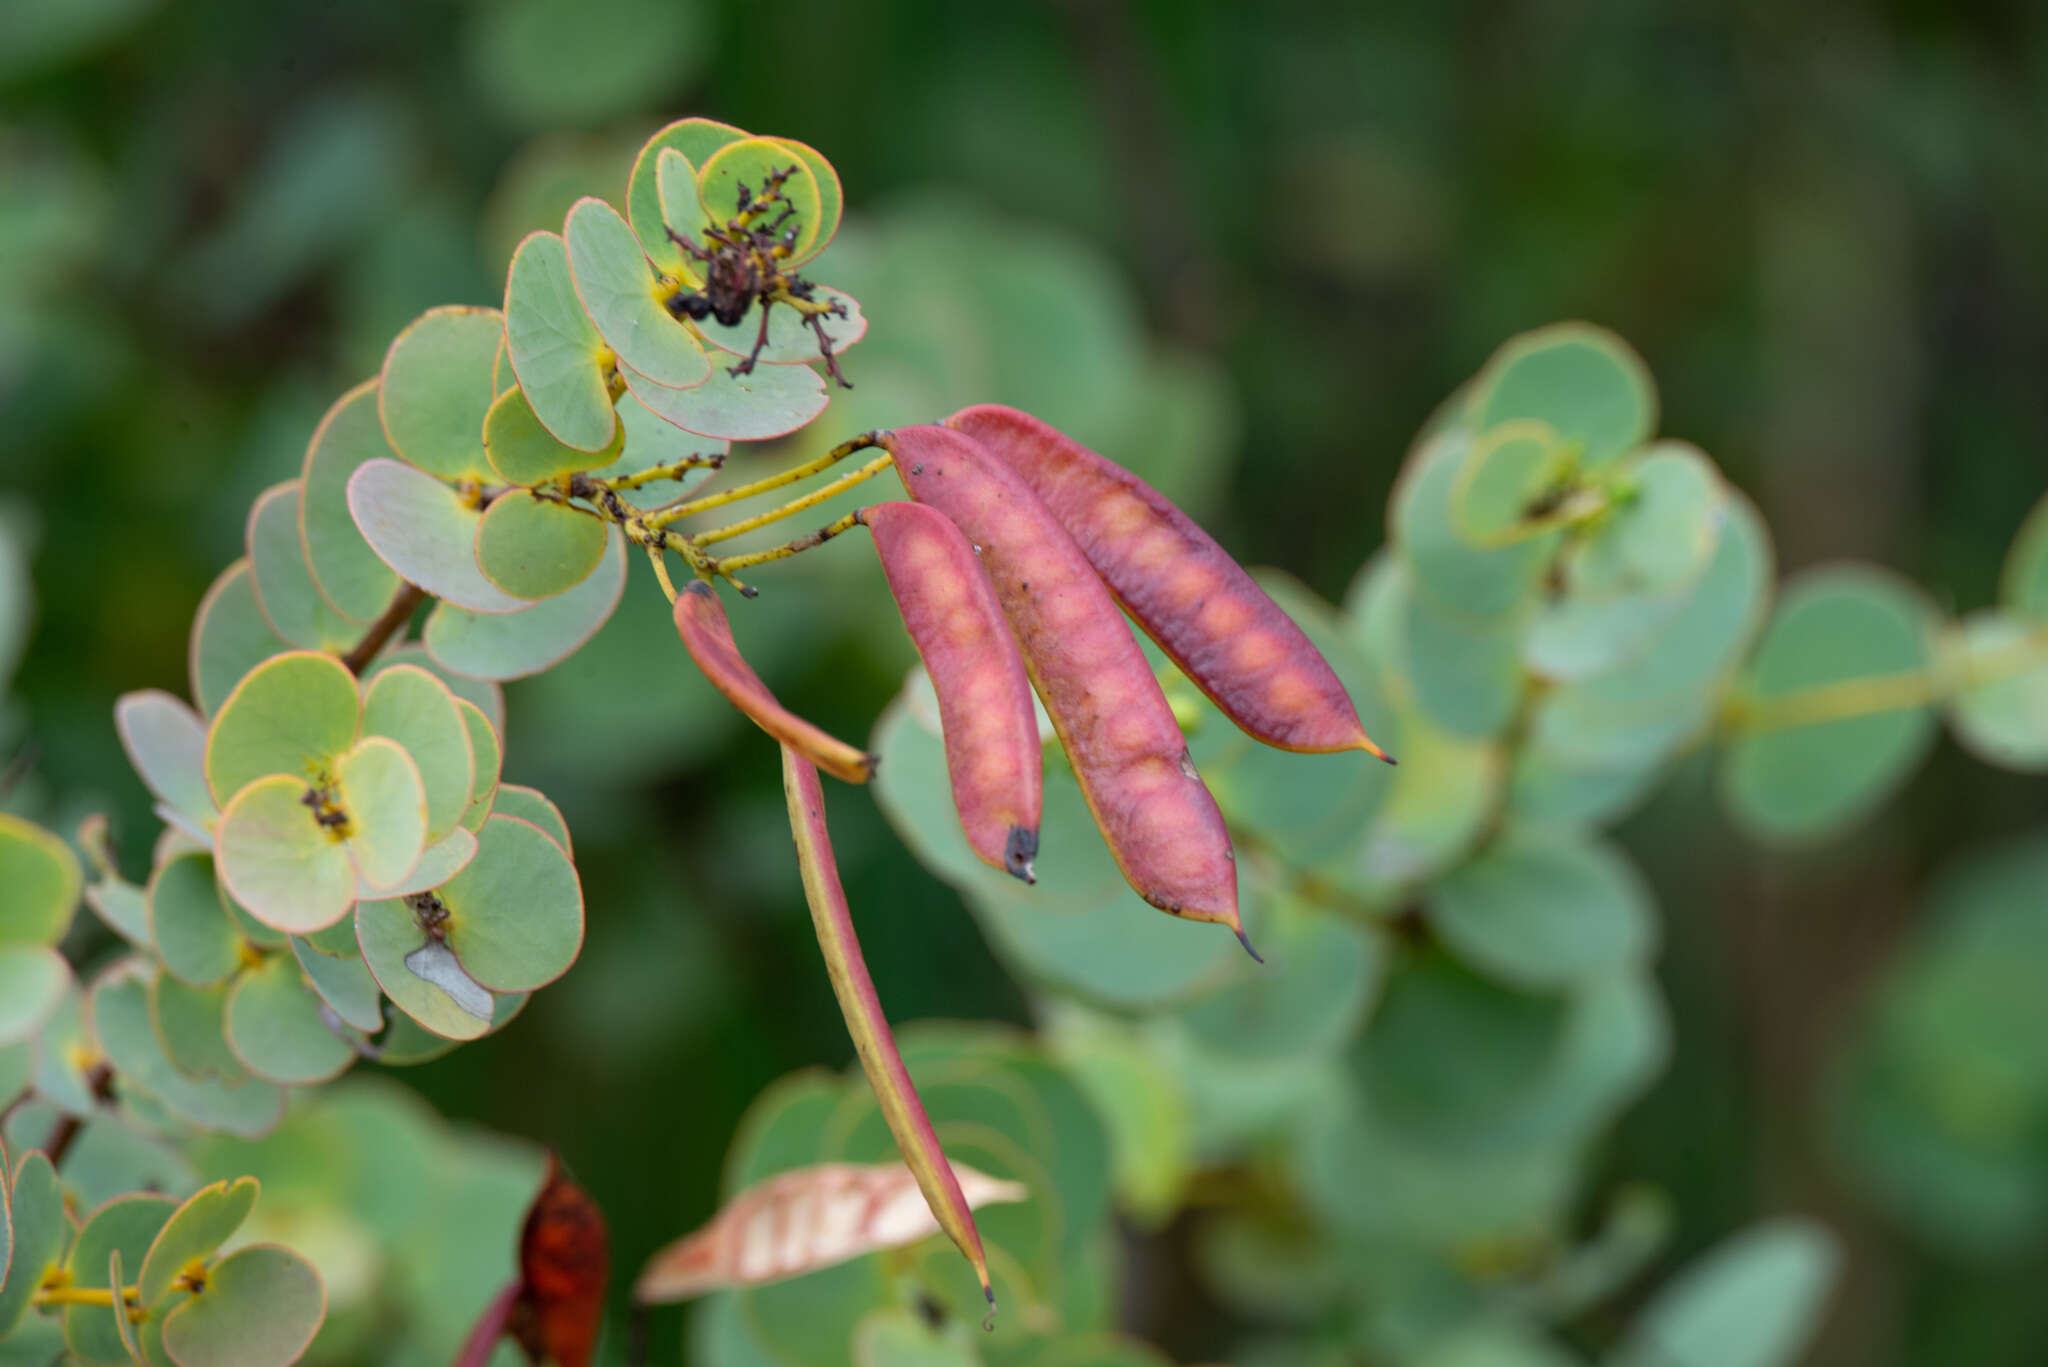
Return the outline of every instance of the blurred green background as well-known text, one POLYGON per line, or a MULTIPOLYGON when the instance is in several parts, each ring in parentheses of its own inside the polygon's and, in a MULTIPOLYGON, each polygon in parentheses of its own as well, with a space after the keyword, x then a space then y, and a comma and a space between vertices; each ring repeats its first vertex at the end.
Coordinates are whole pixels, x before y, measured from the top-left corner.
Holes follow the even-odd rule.
MULTIPOLYGON (((1508 334, 1560 317, 1592 318, 1634 341, 1660 382, 1665 432, 1697 442, 1762 506, 1785 570, 1849 554, 1901 569, 1954 608, 1987 601, 2003 550, 2048 466, 2048 9, 2008 5, 1490 4, 872 3, 0 0, 0 495, 33 532, 37 616, 1 732, 38 750, 31 794, 65 812, 111 810, 130 876, 143 870, 154 825, 109 724, 118 691, 185 687, 185 636, 200 593, 237 550, 253 494, 295 473, 312 426, 335 394, 373 372, 392 333, 432 303, 496 303, 510 246, 587 191, 618 197, 631 150, 661 122, 692 112, 817 144, 845 178, 849 225, 816 274, 860 296, 875 330, 848 360, 856 385, 804 440, 934 417, 974 399, 1026 405, 1159 478, 1247 562, 1280 565, 1334 600, 1383 536, 1385 498, 1410 436, 1508 334)), ((406 1076, 446 1114, 554 1145, 611 1215, 619 1269, 709 1214, 733 1123, 762 1085, 797 1066, 850 1059, 787 858, 774 751, 691 678, 644 575, 616 620, 568 671, 512 689, 508 778, 542 785, 573 825, 592 915, 584 959, 510 1030, 406 1076)), ((1813 1362, 1842 1364, 2048 1361, 2047 1253, 2038 1237, 1985 1260, 1924 1243, 1887 1218, 1846 1173, 1824 1116, 1830 1068, 1873 982, 1910 934, 1932 869, 1954 852, 2041 827, 2042 785, 1965 761, 1948 745, 1905 794, 1850 838, 1800 856, 1769 856, 1726 832, 1696 763, 1622 830, 1663 902, 1674 1063, 1611 1144, 1604 1176, 1653 1180, 1677 1198, 1680 1257, 1767 1210, 1818 1214, 1846 1241, 1849 1273, 1813 1362)), ((950 891, 917 865, 866 801, 835 801, 833 833, 879 987, 894 1016, 1026 1020, 1026 1004, 950 891)), ((781 694, 836 732, 865 735, 909 661, 851 544, 777 578, 736 626, 781 694)), ((1190 1356, 1208 1316, 1173 1229, 1133 1239, 1132 1329, 1190 1356)))

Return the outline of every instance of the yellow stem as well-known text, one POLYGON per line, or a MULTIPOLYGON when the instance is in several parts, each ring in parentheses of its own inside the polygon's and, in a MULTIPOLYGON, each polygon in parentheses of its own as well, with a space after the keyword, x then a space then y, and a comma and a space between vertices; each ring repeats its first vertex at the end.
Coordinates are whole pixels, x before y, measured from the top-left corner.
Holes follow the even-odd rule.
MULTIPOLYGON (((36 1290, 32 1296, 32 1303, 39 1305, 85 1305, 111 1307, 115 1304, 112 1288, 85 1288, 73 1286, 64 1286, 36 1290)), ((123 1291, 124 1303, 132 1302, 137 1295, 133 1289, 123 1291)))
POLYGON ((692 535, 689 539, 699 546, 721 542, 784 519, 815 505, 859 484, 890 467, 893 457, 884 455, 793 501, 739 522, 692 535))
POLYGON ((695 455, 649 469, 636 474, 598 481, 606 487, 619 492, 635 490, 650 484, 679 478, 687 470, 699 468, 722 468, 725 458, 723 454, 709 456, 695 455))
POLYGON ((714 572, 730 578, 732 571, 789 557, 818 545, 848 530, 858 522, 859 510, 855 510, 812 533, 782 545, 734 557, 716 559, 711 562, 714 572))
POLYGON ((666 566, 662 551, 658 548, 650 546, 646 548, 657 580, 667 599, 673 604, 678 596, 666 566))
POLYGON ((694 515, 800 481, 824 470, 855 452, 879 444, 875 433, 867 433, 841 444, 821 456, 770 477, 691 501, 671 506, 648 516, 646 520, 650 526, 660 528, 694 515))

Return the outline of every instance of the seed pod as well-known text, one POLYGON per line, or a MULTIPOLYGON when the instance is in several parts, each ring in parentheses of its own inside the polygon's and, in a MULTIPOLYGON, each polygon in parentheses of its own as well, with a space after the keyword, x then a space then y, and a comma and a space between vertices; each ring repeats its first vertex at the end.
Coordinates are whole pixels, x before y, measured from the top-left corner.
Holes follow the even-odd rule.
POLYGON ((915 503, 891 502, 863 508, 855 516, 870 529, 891 591, 937 694, 954 802, 971 847, 982 860, 1027 882, 1035 881, 1031 861, 1037 850, 1042 801, 1041 745, 1026 670, 995 593, 965 537, 941 512, 915 503))
POLYGON ((1068 754, 1091 812, 1127 880, 1145 900, 1175 915, 1224 924, 1244 939, 1238 911, 1234 856, 1222 815, 1194 769, 1178 724, 1124 618, 1077 545, 1018 475, 968 437, 943 426, 899 428, 882 439, 912 497, 943 512, 971 541, 1022 650, 1026 668, 1068 754))
POLYGON ((832 736, 784 708, 740 655, 723 608, 709 583, 695 579, 676 595, 673 619, 681 639, 697 666, 722 695, 766 732, 843 781, 864 784, 872 775, 875 757, 832 736))
MULTIPOLYGON (((651 1258, 634 1286, 634 1300, 642 1305, 669 1304, 728 1287, 764 1285, 817 1270, 881 1249, 903 1247, 939 1230, 910 1170, 901 1162, 868 1165, 834 1162, 781 1171, 751 1186, 727 1202, 703 1228, 662 1248, 651 1258)), ((1023 1184, 989 1176, 961 1163, 950 1164, 970 1207, 1027 1200, 1030 1194, 1023 1184)))
POLYGON ((1352 702, 1333 670, 1298 626, 1206 532, 1144 481, 1032 416, 1000 405, 979 405, 956 412, 945 423, 979 442, 1025 481, 1063 525, 1121 604, 1174 662, 1245 732, 1270 746, 1314 754, 1360 748, 1391 764, 1391 758, 1368 738, 1352 702))
POLYGON ((805 892, 828 974, 860 1060, 886 1122, 932 1214, 970 1262, 992 1310, 995 1304, 985 1255, 971 1207, 945 1155, 897 1047, 864 961, 831 850, 817 768, 786 744, 782 749, 785 792, 805 892))

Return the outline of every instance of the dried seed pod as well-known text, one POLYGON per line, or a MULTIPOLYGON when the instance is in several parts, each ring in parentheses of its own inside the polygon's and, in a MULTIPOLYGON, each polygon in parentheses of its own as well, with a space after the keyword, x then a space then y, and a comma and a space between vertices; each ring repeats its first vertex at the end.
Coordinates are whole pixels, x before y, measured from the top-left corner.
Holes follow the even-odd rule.
POLYGON ((806 897, 828 973, 857 1053, 886 1122, 932 1214, 973 1266, 992 1311, 995 1303, 985 1255, 971 1207, 945 1155, 897 1047, 864 961, 831 850, 817 769, 791 746, 782 746, 785 793, 806 897))
POLYGON ((944 514, 916 503, 892 502, 862 508, 855 516, 870 529, 892 594, 933 684, 938 701, 954 801, 970 845, 982 860, 1027 882, 1035 881, 1031 861, 1037 850, 1042 801, 1041 747, 1026 669, 994 591, 967 540, 944 514))
POLYGON ((1147 901, 1173 914, 1223 924, 1244 938, 1238 911, 1234 855, 1222 815, 1194 769, 1178 724, 1125 620, 1080 549, 1020 476, 965 435, 937 425, 899 428, 882 439, 912 497, 943 512, 971 541, 1022 650, 1027 670, 1068 754, 1091 812, 1127 880, 1147 901))
POLYGON ((875 757, 835 737, 785 709, 740 655, 718 596, 706 581, 693 581, 676 595, 673 619, 681 639, 697 666, 724 697, 766 732, 843 781, 864 784, 872 775, 875 757))
POLYGON ((1176 664, 1248 735, 1280 749, 1317 753, 1359 749, 1393 762, 1367 735, 1351 700, 1331 667, 1298 626, 1206 532, 1144 481, 1032 416, 1001 405, 980 405, 956 412, 945 424, 977 440, 1025 481, 1064 526, 1121 604, 1176 664))
MULTIPOLYGON (((703 1228, 662 1248, 649 1261, 635 1285, 633 1298, 641 1304, 668 1304, 727 1287, 761 1285, 831 1266, 879 1249, 902 1247, 939 1230, 911 1172, 902 1164, 825 1163, 778 1173, 749 1187, 727 1202, 703 1228)), ((950 1164, 970 1207, 1029 1199, 1023 1184, 991 1177, 964 1164, 950 1164)))

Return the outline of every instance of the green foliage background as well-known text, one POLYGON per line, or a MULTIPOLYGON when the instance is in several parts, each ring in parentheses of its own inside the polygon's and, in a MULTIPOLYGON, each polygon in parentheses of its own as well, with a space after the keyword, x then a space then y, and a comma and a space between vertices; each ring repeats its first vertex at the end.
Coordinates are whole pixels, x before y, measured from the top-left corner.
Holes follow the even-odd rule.
MULTIPOLYGON (((2048 451, 2047 16, 2027 7, 1448 6, 872 3, 290 3, 18 0, 0 20, 0 489, 33 542, 37 617, 2 729, 39 747, 36 775, 14 800, 65 830, 67 812, 109 809, 130 875, 146 865, 147 805, 108 724, 117 691, 181 684, 192 606, 239 545, 250 498, 296 471, 307 433, 336 392, 373 372, 391 334, 429 304, 497 301, 511 244, 587 191, 616 195, 624 158, 658 122, 692 112, 809 140, 833 158, 855 206, 824 276, 859 296, 876 328, 848 362, 855 383, 805 443, 990 399, 1029 407, 1159 480, 1246 562, 1278 565, 1334 601, 1377 545, 1400 456, 1433 407, 1509 334, 1559 317, 1591 317, 1631 339, 1659 379, 1665 432, 1699 443, 1761 507, 1784 571, 1850 554, 1896 568, 1951 604, 1985 603, 2048 451)), ((1987 1246, 1937 1183, 1931 1220, 1871 1200, 1829 1106, 1875 982, 1942 1019, 2043 943, 1931 956, 1919 948, 1936 873, 1949 858, 2040 830, 2040 784, 1978 765, 1945 743, 1906 791, 1848 837, 1798 855, 1768 854, 1727 830, 1697 761, 1620 832, 1659 892, 1674 1053, 1655 1089, 1625 1117, 1595 1176, 1652 1181, 1674 1198, 1680 1258, 1770 1211, 1816 1213, 1846 1241, 1849 1268, 1816 1363, 2031 1363, 2048 1355, 2040 1221, 1987 1246)), ((511 690, 511 779, 541 785, 569 815, 592 914, 583 959, 511 1029, 408 1075, 446 1116, 553 1143, 610 1214, 621 1269, 709 1213, 737 1117, 766 1083, 803 1064, 850 1057, 795 888, 772 752, 693 677, 643 576, 614 624, 565 671, 511 690)), ((916 863, 869 802, 833 807, 838 853, 883 998, 894 1016, 1026 1021, 1026 1003, 952 893, 916 863)), ((842 735, 866 735, 910 658, 856 543, 771 573, 738 630, 787 701, 842 735)), ((1129 1326, 1189 1361, 1212 1349, 1225 1315, 1186 1273, 1186 1227, 1133 1236, 1129 1326)), ((1953 1073, 2012 1041, 1957 1027, 1953 1073)), ((1913 1154, 1886 1153, 1858 1169, 1928 1171, 1913 1154)), ((2037 1108, 2024 1144, 2048 1151, 2037 1108)))

